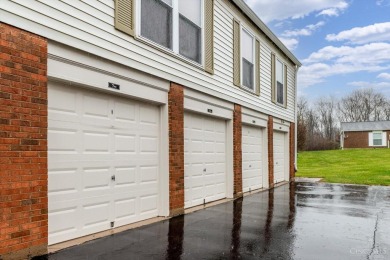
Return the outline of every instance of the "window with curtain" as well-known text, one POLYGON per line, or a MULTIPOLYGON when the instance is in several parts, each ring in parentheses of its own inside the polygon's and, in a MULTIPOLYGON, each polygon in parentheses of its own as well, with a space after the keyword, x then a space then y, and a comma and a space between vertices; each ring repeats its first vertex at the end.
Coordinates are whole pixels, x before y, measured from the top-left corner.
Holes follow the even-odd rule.
POLYGON ((251 90, 254 90, 254 37, 247 32, 244 28, 242 28, 241 35, 241 43, 242 65, 242 85, 247 88, 251 90))

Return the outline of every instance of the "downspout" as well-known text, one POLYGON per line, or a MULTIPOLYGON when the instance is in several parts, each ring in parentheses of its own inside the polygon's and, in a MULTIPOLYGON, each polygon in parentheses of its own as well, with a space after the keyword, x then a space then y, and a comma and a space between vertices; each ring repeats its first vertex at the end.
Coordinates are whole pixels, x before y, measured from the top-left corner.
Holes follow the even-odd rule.
POLYGON ((298 167, 297 154, 298 154, 297 141, 298 134, 297 133, 298 129, 297 112, 297 76, 299 68, 299 66, 297 65, 295 65, 295 80, 294 78, 295 84, 295 120, 295 158, 294 167, 296 172, 298 171, 298 167))

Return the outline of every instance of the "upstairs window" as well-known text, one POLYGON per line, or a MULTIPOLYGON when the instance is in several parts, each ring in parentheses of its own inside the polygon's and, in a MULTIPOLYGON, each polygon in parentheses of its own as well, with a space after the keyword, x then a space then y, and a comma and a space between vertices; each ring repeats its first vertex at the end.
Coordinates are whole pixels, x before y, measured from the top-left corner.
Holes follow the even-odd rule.
POLYGON ((173 30, 173 15, 172 0, 141 0, 141 35, 146 38, 160 45, 172 50, 173 46, 172 44, 173 30))
POLYGON ((284 66, 282 62, 280 62, 277 58, 276 63, 276 102, 281 105, 284 105, 284 66))
POLYGON ((272 101, 276 104, 284 107, 287 108, 287 65, 286 65, 272 53, 271 60, 272 74, 271 79, 272 77, 272 101))
POLYGON ((179 53, 187 58, 197 62, 197 63, 201 63, 201 55, 202 25, 201 0, 180 0, 179 3, 179 53))
POLYGON ((199 64, 202 64, 202 36, 203 32, 202 28, 203 24, 202 19, 203 0, 139 0, 141 4, 140 33, 141 36, 186 58, 199 64))
POLYGON ((254 91, 254 37, 248 32, 243 28, 242 27, 241 36, 241 55, 242 53, 241 62, 242 66, 241 71, 242 86, 249 89, 249 90, 254 91))

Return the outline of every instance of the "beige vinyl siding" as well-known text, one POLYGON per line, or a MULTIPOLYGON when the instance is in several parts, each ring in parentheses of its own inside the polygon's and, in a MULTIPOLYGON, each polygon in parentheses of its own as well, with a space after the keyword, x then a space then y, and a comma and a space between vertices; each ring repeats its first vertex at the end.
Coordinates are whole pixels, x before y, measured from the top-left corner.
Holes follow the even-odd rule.
POLYGON ((184 85, 188 87, 261 112, 289 121, 294 121, 294 75, 289 75, 295 71, 290 61, 286 60, 282 54, 260 33, 246 19, 240 11, 229 9, 233 6, 228 0, 215 0, 214 41, 214 75, 207 74, 203 69, 183 61, 172 55, 168 55, 114 28, 114 0, 99 0, 67 1, 51 0, 27 1, 3 0, 0 12, 0 21, 14 25, 42 36, 127 66, 133 67, 155 76, 184 85), (233 85, 233 18, 240 21, 244 27, 250 28, 256 34, 256 38, 260 40, 260 75, 261 95, 257 96, 238 88, 233 85), (277 106, 271 102, 271 71, 270 67, 271 51, 276 53, 278 57, 289 66, 287 109, 277 106))

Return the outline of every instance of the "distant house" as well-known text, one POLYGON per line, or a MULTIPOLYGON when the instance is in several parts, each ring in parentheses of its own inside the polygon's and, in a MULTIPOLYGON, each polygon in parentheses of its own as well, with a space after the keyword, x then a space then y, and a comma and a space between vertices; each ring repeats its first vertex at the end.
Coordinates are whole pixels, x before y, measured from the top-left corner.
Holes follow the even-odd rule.
POLYGON ((341 122, 341 148, 389 148, 390 132, 390 121, 378 121, 374 122, 341 122))

